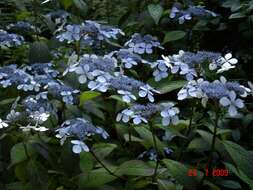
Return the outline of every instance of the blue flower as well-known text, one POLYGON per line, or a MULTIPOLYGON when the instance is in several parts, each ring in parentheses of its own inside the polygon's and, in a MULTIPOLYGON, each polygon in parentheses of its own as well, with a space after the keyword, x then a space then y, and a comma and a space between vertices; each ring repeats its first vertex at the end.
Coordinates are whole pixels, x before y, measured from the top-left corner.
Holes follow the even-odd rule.
POLYGON ((134 114, 134 112, 133 111, 129 109, 124 109, 126 110, 121 111, 121 113, 118 113, 116 120, 117 122, 121 121, 121 120, 125 123, 129 122, 131 118, 134 114))
POLYGON ((140 87, 139 92, 139 96, 142 97, 147 97, 150 102, 154 102, 154 96, 153 98, 154 93, 161 93, 150 86, 151 85, 146 84, 146 85, 140 87))
POLYGON ((101 73, 103 74, 99 76, 95 79, 97 80, 91 81, 88 83, 88 88, 92 90, 97 90, 101 92, 105 92, 109 89, 110 85, 110 82, 109 81, 111 80, 112 76, 106 73, 101 73))
POLYGON ((65 31, 64 31, 56 37, 62 42, 66 40, 69 44, 76 41, 80 41, 85 44, 88 45, 92 45, 94 41, 102 41, 112 39, 117 39, 118 34, 124 35, 124 34, 120 29, 104 25, 102 25, 94 21, 89 20, 79 25, 68 25, 65 27, 65 31))
POLYGON ((92 54, 94 55, 90 55, 86 54, 82 56, 78 62, 69 66, 64 73, 65 74, 68 72, 74 72, 79 75, 79 78, 78 79, 81 84, 83 84, 87 82, 89 80, 94 80, 94 78, 96 78, 100 76, 108 75, 108 73, 112 73, 117 65, 117 61, 113 58, 109 56, 106 56, 102 57, 92 54))
POLYGON ((189 5, 187 9, 183 9, 182 5, 178 3, 175 3, 172 8, 170 14, 170 18, 173 19, 178 19, 179 23, 179 24, 183 24, 185 21, 193 19, 191 18, 193 17, 216 17, 217 15, 217 14, 209 10, 208 10, 201 6, 195 6, 189 5))
POLYGON ((217 68, 222 66, 221 61, 220 61, 222 57, 220 53, 217 53, 205 51, 198 51, 197 53, 187 52, 180 50, 179 53, 168 57, 162 56, 166 66, 170 69, 172 74, 178 73, 181 75, 185 76, 185 77, 188 81, 193 80, 198 76, 202 76, 206 73, 204 73, 205 68, 205 64, 208 64, 210 70, 216 70, 217 68))
POLYGON ((63 102, 65 102, 67 104, 74 104, 76 101, 76 95, 80 94, 79 93, 79 90, 76 90, 70 87, 65 85, 62 83, 53 81, 48 84, 48 91, 53 97, 58 98, 62 98, 63 102))
POLYGON ((145 54, 143 53, 152 54, 153 52, 153 48, 159 48, 163 49, 163 48, 160 43, 157 39, 149 35, 146 35, 142 37, 140 34, 136 33, 135 33, 129 41, 125 43, 125 46, 129 48, 130 51, 139 54, 145 54))
POLYGON ((144 105, 136 104, 131 107, 131 108, 123 110, 119 113, 118 114, 116 120, 118 122, 122 120, 124 123, 128 123, 131 119, 135 125, 138 125, 142 123, 142 122, 147 123, 148 123, 148 119, 152 116, 156 114, 159 110, 159 106, 154 104, 150 104, 144 105))
POLYGON ((37 28, 28 22, 24 21, 20 21, 18 22, 13 24, 9 24, 6 28, 8 31, 16 33, 26 34, 26 36, 29 32, 31 34, 37 32, 35 31, 40 32, 39 28, 37 28))
POLYGON ((174 152, 173 151, 171 148, 167 147, 163 149, 165 150, 164 151, 165 155, 169 156, 170 155, 174 152))
POLYGON ((6 47, 10 48, 8 47, 18 46, 24 43, 24 38, 21 36, 16 34, 10 33, 5 32, 7 31, 1 30, 0 31, 0 47, 2 48, 6 47))
POLYGON ((171 123, 175 125, 179 120, 178 116, 179 112, 179 109, 176 107, 173 106, 176 104, 172 103, 166 103, 162 104, 163 108, 160 114, 161 114, 162 118, 163 118, 162 120, 162 124, 165 126, 167 126, 171 124, 171 123))
POLYGON ((127 49, 121 49, 118 51, 112 52, 112 54, 116 54, 117 58, 120 60, 124 67, 124 68, 129 69, 133 67, 134 66, 138 65, 140 63, 146 63, 139 55, 135 54, 127 49))
POLYGON ((93 21, 87 20, 89 21, 85 21, 84 28, 85 31, 94 39, 94 38, 101 41, 104 40, 113 39, 117 39, 117 37, 120 33, 120 35, 124 35, 124 32, 120 29, 105 25, 100 24, 94 21, 93 21))
POLYGON ((100 135, 102 138, 107 139, 109 136, 107 132, 103 129, 101 127, 97 127, 95 126, 90 122, 82 118, 74 118, 76 119, 71 119, 64 122, 59 129, 56 130, 57 134, 56 133, 56 137, 61 139, 61 144, 63 144, 65 140, 69 137, 76 137, 80 140, 71 141, 74 145, 72 149, 74 153, 77 153, 83 151, 89 151, 89 149, 82 141, 87 139, 89 137, 95 135, 100 135))
POLYGON ((240 99, 236 99, 236 93, 234 91, 230 91, 228 97, 222 97, 219 102, 220 102, 221 105, 225 107, 228 107, 228 111, 230 116, 232 116, 232 117, 237 115, 238 111, 236 110, 239 108, 243 108, 244 106, 244 104, 242 100, 240 99))
POLYGON ((134 100, 138 99, 130 92, 122 90, 118 90, 118 92, 117 90, 118 94, 122 95, 122 100, 127 103, 130 103, 132 99, 133 100, 134 100))
POLYGON ((158 156, 156 150, 153 148, 150 149, 146 151, 145 151, 138 156, 137 159, 143 159, 147 158, 152 161, 156 161, 158 156))
POLYGON ((64 24, 70 16, 71 15, 67 12, 63 10, 58 10, 56 11, 51 12, 47 14, 46 13, 46 17, 50 18, 51 20, 51 21, 55 22, 56 25, 64 24))
POLYGON ((157 61, 152 64, 151 63, 151 68, 153 68, 154 69, 153 74, 154 78, 155 76, 155 81, 159 81, 164 78, 167 78, 168 77, 168 73, 169 69, 165 63, 165 61, 163 60, 157 60, 157 61))
POLYGON ((9 122, 13 122, 12 123, 17 121, 17 119, 18 121, 21 115, 21 113, 19 112, 14 111, 16 110, 11 110, 9 114, 6 116, 6 120, 9 122))
POLYGON ((89 152, 89 149, 87 145, 83 142, 79 140, 71 140, 72 145, 73 143, 72 151, 77 154, 79 154, 83 151, 85 152, 89 152))

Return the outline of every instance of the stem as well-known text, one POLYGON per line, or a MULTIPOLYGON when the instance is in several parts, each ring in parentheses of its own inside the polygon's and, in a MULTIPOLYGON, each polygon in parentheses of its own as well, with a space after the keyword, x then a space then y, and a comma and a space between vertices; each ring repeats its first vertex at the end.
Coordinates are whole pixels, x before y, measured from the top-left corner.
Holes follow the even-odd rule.
POLYGON ((194 110, 194 106, 192 106, 191 109, 191 115, 188 128, 186 134, 187 137, 190 133, 192 126, 191 128, 193 119, 195 108, 194 110))
POLYGON ((100 160, 92 150, 90 150, 91 155, 92 155, 99 164, 111 175, 122 180, 126 180, 127 179, 123 178, 122 177, 115 174, 100 160))
POLYGON ((152 177, 152 182, 156 182, 155 181, 157 174, 159 163, 158 155, 159 155, 157 143, 155 135, 155 131, 152 125, 152 123, 150 123, 150 126, 152 134, 153 142, 154 146, 157 156, 155 169, 152 177))
POLYGON ((38 42, 39 40, 39 32, 37 26, 38 15, 37 12, 37 5, 38 7, 37 2, 38 1, 34 0, 32 1, 33 7, 33 14, 35 19, 34 22, 35 27, 35 31, 36 35, 35 33, 36 39, 38 42))
MULTIPOLYGON (((217 110, 215 113, 215 118, 214 129, 212 141, 210 153, 208 159, 207 166, 206 164, 206 169, 210 170, 209 169, 212 163, 212 160, 213 154, 215 150, 215 145, 217 133, 218 124, 219 116, 219 114, 217 110)), ((200 182, 200 187, 201 187, 203 183, 205 178, 206 178, 206 175, 204 175, 200 182)))
POLYGON ((215 150, 215 145, 217 133, 216 135, 217 131, 218 125, 219 115, 216 111, 215 118, 215 120, 214 129, 212 141, 210 155, 209 155, 207 167, 209 167, 212 163, 212 157, 215 150))
POLYGON ((128 131, 129 139, 129 143, 133 142, 132 141, 132 128, 131 127, 133 126, 129 125, 128 131))
POLYGON ((28 150, 26 144, 23 142, 22 142, 25 152, 27 159, 31 158, 30 157, 28 153, 28 150))
MULTIPOLYGON (((192 128, 193 118, 195 110, 195 108, 193 104, 191 107, 191 114, 189 123, 185 136, 188 137, 190 133, 192 128)), ((177 159, 181 161, 183 157, 183 150, 185 146, 185 144, 182 144, 179 156, 179 159, 177 159)))
POLYGON ((78 58, 79 61, 80 55, 80 50, 81 44, 80 43, 82 42, 78 41, 77 41, 75 45, 76 45, 76 50, 78 58))

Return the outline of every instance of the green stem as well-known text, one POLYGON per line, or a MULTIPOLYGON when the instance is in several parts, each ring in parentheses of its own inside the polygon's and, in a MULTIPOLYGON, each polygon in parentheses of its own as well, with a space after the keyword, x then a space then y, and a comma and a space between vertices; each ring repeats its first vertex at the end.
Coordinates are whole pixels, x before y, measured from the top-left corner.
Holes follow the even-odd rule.
POLYGON ((36 35, 35 33, 36 39, 38 42, 39 40, 39 32, 37 26, 38 15, 37 12, 38 11, 37 8, 38 4, 37 6, 37 1, 35 0, 32 1, 33 7, 33 14, 35 19, 34 22, 35 27, 35 31, 36 35))
POLYGON ((91 154, 99 164, 111 175, 122 180, 126 180, 126 179, 122 177, 117 175, 108 168, 96 155, 91 149, 90 152, 91 154))
MULTIPOLYGON (((192 128, 193 118, 195 112, 195 108, 193 104, 191 107, 191 114, 189 124, 187 130, 185 134, 186 137, 188 137, 190 133, 192 128)), ((181 151, 180 149, 179 159, 177 159, 181 161, 183 157, 183 152, 185 145, 186 144, 182 144, 181 149, 180 147, 181 151)))
POLYGON ((25 152, 27 159, 31 158, 30 157, 28 152, 27 145, 26 146, 25 142, 22 142, 25 152))
POLYGON ((128 132, 129 138, 128 136, 129 140, 128 138, 130 144, 132 141, 132 127, 130 123, 128 130, 128 132))
POLYGON ((210 153, 208 160, 208 162, 207 167, 208 167, 212 164, 212 160, 213 154, 215 150, 215 145, 217 133, 218 124, 219 116, 219 115, 216 111, 215 118, 214 129, 212 141, 210 153))
MULTIPOLYGON (((216 110, 215 115, 214 128, 212 142, 210 152, 209 154, 207 163, 206 167, 209 171, 210 167, 211 167, 213 154, 215 150, 215 146, 217 134, 218 123, 219 117, 219 112, 217 111, 216 110)), ((200 187, 201 187, 203 183, 205 178, 206 178, 206 175, 204 175, 200 182, 200 187)))
POLYGON ((150 127, 152 134, 153 142, 155 150, 157 155, 156 164, 152 178, 152 182, 155 182, 157 174, 159 163, 159 155, 157 143, 155 133, 154 127, 153 127, 152 123, 150 123, 150 127))

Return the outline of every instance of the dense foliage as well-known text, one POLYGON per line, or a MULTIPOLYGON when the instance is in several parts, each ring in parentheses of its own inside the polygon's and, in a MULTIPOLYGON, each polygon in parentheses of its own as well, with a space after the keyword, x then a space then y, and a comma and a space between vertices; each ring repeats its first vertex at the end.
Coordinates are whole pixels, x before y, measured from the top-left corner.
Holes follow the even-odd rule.
POLYGON ((252 103, 253 87, 250 66, 252 62, 253 43, 253 1, 243 0, 203 1, 133 0, 4 0, 0 2, 0 120, 0 190, 75 190, 90 189, 109 190, 156 189, 162 190, 197 189, 253 189, 253 143, 252 132, 253 116, 252 103))

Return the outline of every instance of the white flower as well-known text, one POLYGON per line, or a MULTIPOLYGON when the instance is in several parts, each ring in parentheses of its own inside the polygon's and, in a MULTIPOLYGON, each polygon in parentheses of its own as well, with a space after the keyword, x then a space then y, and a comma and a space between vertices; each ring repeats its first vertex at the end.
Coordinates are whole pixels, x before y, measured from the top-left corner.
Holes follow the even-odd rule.
POLYGON ((230 53, 227 54, 223 57, 218 60, 221 64, 228 63, 233 65, 238 63, 238 60, 236 58, 232 58, 232 54, 230 53))
POLYGON ((173 67, 169 58, 170 57, 167 57, 163 55, 162 54, 162 58, 163 58, 165 62, 164 62, 167 67, 171 69, 173 68, 171 67, 173 67))
POLYGON ((23 130, 22 131, 26 132, 27 131, 34 130, 40 132, 44 132, 49 130, 49 129, 43 126, 37 127, 39 126, 33 126, 27 125, 29 126, 24 126, 19 128, 23 130))
POLYGON ((187 98, 188 96, 188 94, 187 89, 184 88, 180 89, 180 90, 177 95, 178 96, 178 100, 183 100, 187 98))
POLYGON ((46 0, 41 3, 41 4, 45 4, 51 1, 52 0, 46 0))
POLYGON ((0 120, 0 129, 8 127, 8 124, 6 123, 1 119, 0 120))
POLYGON ((212 70, 216 70, 218 66, 217 65, 215 62, 213 62, 209 64, 209 70, 214 71, 212 70))
POLYGON ((35 112, 30 115, 30 119, 31 118, 35 121, 39 123, 37 124, 42 124, 43 123, 49 118, 50 114, 48 113, 42 113, 35 111, 37 112, 35 112))
POLYGON ((217 70, 217 73, 221 73, 225 71, 227 71, 231 69, 235 68, 235 66, 230 64, 230 63, 227 62, 223 64, 220 69, 217 70))
POLYGON ((248 80, 248 84, 249 88, 248 87, 249 94, 250 92, 252 96, 253 94, 253 83, 249 81, 248 80))
POLYGON ((83 151, 85 152, 89 152, 89 149, 87 145, 83 142, 79 140, 71 140, 72 145, 73 143, 72 151, 77 154, 79 154, 83 151))
POLYGON ((219 64, 221 64, 221 68, 217 71, 217 73, 221 73, 225 71, 229 70, 233 68, 235 68, 235 66, 234 65, 238 63, 238 60, 236 58, 232 58, 232 54, 230 53, 226 54, 223 58, 222 56, 218 61, 219 64))
POLYGON ((238 112, 237 109, 238 108, 243 108, 244 106, 244 104, 242 100, 240 99, 236 99, 236 93, 234 91, 230 91, 229 94, 229 98, 225 97, 221 98, 219 102, 220 102, 221 105, 225 107, 229 107, 228 110, 230 116, 236 116, 238 112))

